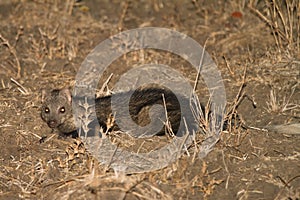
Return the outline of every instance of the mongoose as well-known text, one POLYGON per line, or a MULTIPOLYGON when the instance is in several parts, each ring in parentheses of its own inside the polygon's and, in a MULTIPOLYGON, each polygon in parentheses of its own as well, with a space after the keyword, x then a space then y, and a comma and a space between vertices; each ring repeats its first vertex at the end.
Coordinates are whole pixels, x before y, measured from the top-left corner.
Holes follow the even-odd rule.
MULTIPOLYGON (((183 123, 181 112, 182 108, 180 105, 179 101, 174 93, 167 89, 152 87, 141 88, 134 91, 131 96, 129 103, 129 112, 132 119, 135 123, 141 126, 145 126, 150 122, 149 111, 152 106, 157 104, 164 105, 163 97, 164 95, 165 105, 167 111, 167 115, 173 131, 176 134, 181 122, 183 123)), ((56 89, 49 92, 43 90, 42 95, 42 100, 41 117, 48 125, 51 129, 56 129, 63 134, 74 134, 76 128, 73 117, 72 106, 72 102, 77 98, 73 98, 69 89, 56 89)), ((126 92, 120 92, 112 95, 96 98, 95 103, 95 110, 99 124, 106 130, 108 118, 112 116, 111 100, 114 98, 120 101, 132 93, 126 92)), ((193 119, 192 112, 191 113, 189 99, 184 97, 179 97, 182 106, 189 112, 186 120, 192 121, 192 124, 188 124, 188 127, 195 128, 197 120, 193 119)), ((162 119, 166 116, 164 112, 160 112, 164 115, 159 116, 160 119, 157 120, 161 127, 165 119, 162 119)), ((118 110, 122 110, 117 108, 113 109, 116 111, 115 115, 122 118, 122 113, 118 113, 118 110)), ((156 135, 160 135, 165 133, 165 129, 163 127, 156 135)), ((115 123, 111 129, 117 130, 119 126, 115 123)), ((123 106, 118 104, 117 106, 123 106)))

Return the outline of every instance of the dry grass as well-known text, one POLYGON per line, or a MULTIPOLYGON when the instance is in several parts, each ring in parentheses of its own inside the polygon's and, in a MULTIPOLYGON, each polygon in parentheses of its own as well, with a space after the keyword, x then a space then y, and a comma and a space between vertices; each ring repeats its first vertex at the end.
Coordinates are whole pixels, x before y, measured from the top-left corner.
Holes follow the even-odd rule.
POLYGON ((281 113, 283 113, 290 110, 296 109, 300 107, 300 105, 295 104, 291 103, 290 102, 291 99, 295 91, 295 86, 294 89, 293 87, 291 93, 288 97, 284 96, 282 100, 279 100, 275 90, 274 89, 270 90, 269 100, 267 102, 267 108, 268 112, 281 113))
POLYGON ((300 2, 295 0, 288 0, 284 1, 274 0, 269 1, 265 0, 266 9, 265 11, 261 11, 253 7, 253 4, 248 7, 254 12, 263 20, 268 24, 272 31, 272 34, 276 43, 278 51, 282 51, 286 47, 291 51, 297 51, 294 53, 300 52, 300 13, 299 15, 300 9, 300 2))
MULTIPOLYGON (((247 1, 232 2, 223 4, 195 1, 189 3, 183 1, 173 8, 174 3, 155 1, 149 6, 154 8, 149 19, 146 11, 138 12, 138 7, 143 5, 133 1, 127 1, 121 4, 119 11, 110 15, 106 12, 112 7, 105 7, 105 15, 95 21, 84 1, 41 1, 19 1, 1 25, 0 48, 0 56, 3 61, 0 65, 1 87, 0 92, 0 139, 1 147, 0 198, 11 199, 107 199, 111 198, 126 199, 218 199, 222 198, 235 199, 257 199, 261 198, 280 199, 299 199, 299 137, 243 129, 234 125, 241 115, 253 124, 260 120, 266 124, 276 116, 287 117, 295 119, 299 115, 298 80, 299 54, 292 52, 299 52, 299 2, 290 0, 284 1, 253 1, 247 6, 247 1), (228 88, 229 99, 228 112, 225 120, 229 122, 228 130, 223 132, 214 150, 203 159, 198 159, 199 148, 205 139, 197 134, 192 145, 179 160, 160 170, 139 174, 127 175, 110 170, 99 162, 88 152, 80 139, 58 138, 56 132, 49 136, 50 131, 39 117, 39 91, 42 86, 55 87, 73 84, 75 74, 83 59, 93 47, 108 36, 120 31, 144 25, 169 27, 187 33, 201 42, 211 36, 209 52, 218 64, 228 88), (242 17, 238 19, 232 18, 233 11, 242 12, 242 17), (251 15, 248 8, 258 15, 260 20, 251 15), (40 143, 41 135, 48 135, 47 139, 40 143), (253 105, 257 106, 258 111, 254 112, 253 105), (265 31, 265 22, 270 29, 265 31), (267 114, 261 115, 267 110, 267 114)), ((107 80, 116 81, 118 76, 127 69, 121 67, 152 62, 171 65, 184 70, 188 64, 170 54, 150 51, 131 52, 112 64, 114 77, 109 76, 111 72, 107 73, 107 80)), ((199 99, 194 99, 198 104, 194 111, 204 132, 208 133, 210 125, 209 100, 206 106, 206 112, 202 113, 198 103, 207 97, 201 89, 199 99)), ((138 153, 144 147, 144 143, 129 139, 125 141, 117 132, 113 139, 127 146, 137 145, 138 153)), ((186 70, 186 76, 193 83, 195 71, 186 70)), ((117 9, 119 4, 103 1, 101 6, 114 5, 117 9)), ((105 89, 110 92, 106 81, 101 91, 105 89)), ((156 142, 163 139, 157 137, 150 142, 156 142)))

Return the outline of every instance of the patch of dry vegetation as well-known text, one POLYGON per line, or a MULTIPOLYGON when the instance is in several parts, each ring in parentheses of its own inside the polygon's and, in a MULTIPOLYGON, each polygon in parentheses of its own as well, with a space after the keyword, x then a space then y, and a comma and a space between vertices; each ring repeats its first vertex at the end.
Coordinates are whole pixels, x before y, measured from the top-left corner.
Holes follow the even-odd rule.
POLYGON ((261 19, 265 21, 272 30, 272 34, 276 43, 277 48, 279 52, 286 48, 290 51, 292 51, 296 53, 300 51, 300 16, 299 12, 300 8, 300 1, 290 0, 285 1, 273 0, 269 1, 265 0, 266 9, 262 11, 251 6, 249 8, 258 15, 261 19))
MULTIPOLYGON (((139 24, 143 19, 136 15, 135 1, 127 1, 121 4, 103 0, 102 5, 120 6, 121 12, 108 15, 96 20, 91 16, 89 7, 85 5, 85 1, 54 1, 40 0, 5 2, 11 10, 1 24, 0 37, 0 78, 1 82, 0 97, 0 140, 1 146, 0 197, 7 199, 28 198, 35 199, 107 199, 111 198, 126 199, 191 199, 195 198, 214 199, 226 198, 248 199, 252 198, 299 199, 299 163, 300 157, 299 138, 263 132, 256 132, 251 129, 245 129, 235 123, 240 120, 247 125, 257 126, 269 122, 290 122, 299 121, 300 14, 300 4, 297 0, 277 1, 232 1, 223 5, 216 2, 198 1, 182 2, 170 9, 171 2, 153 1, 149 7, 153 9, 151 18, 139 24), (108 36, 132 26, 131 21, 135 22, 141 27, 148 25, 157 25, 182 30, 200 41, 208 39, 208 49, 220 67, 229 90, 228 97, 232 103, 229 103, 227 116, 224 120, 229 121, 228 130, 223 132, 215 151, 203 160, 198 160, 196 156, 204 137, 196 136, 194 143, 178 161, 163 169, 148 173, 128 175, 113 172, 105 166, 101 165, 88 153, 80 139, 58 138, 56 132, 49 136, 50 131, 39 117, 39 90, 45 86, 51 87, 71 85, 82 60, 95 45, 108 36), (184 14, 179 14, 184 5, 189 7, 184 14), (42 143, 38 143, 46 133, 48 138, 42 143), (256 111, 265 115, 258 115, 252 110, 256 106, 256 111), (273 120, 279 116, 279 121, 273 120)), ((122 62, 116 65, 128 65, 166 59, 163 63, 172 64, 178 60, 171 61, 171 55, 159 53, 156 58, 152 52, 136 51, 124 56, 122 62)), ((195 109, 204 131, 209 127, 208 113, 200 114, 200 110, 195 109)), ((179 68, 183 68, 187 63, 179 62, 179 68)), ((188 76, 195 75, 190 70, 188 76)), ((140 15, 147 13, 143 11, 140 15)))

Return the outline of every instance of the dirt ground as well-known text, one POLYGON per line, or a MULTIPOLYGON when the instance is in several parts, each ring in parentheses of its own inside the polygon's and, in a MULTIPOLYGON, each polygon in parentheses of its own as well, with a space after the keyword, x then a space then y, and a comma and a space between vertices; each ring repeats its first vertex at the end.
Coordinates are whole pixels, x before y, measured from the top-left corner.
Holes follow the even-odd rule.
MULTIPOLYGON (((52 0, 17 1, 0 0, 0 59, 0 152, 0 199, 287 199, 300 199, 300 135, 261 130, 264 126, 292 123, 300 123, 300 22, 300 4, 291 6, 293 13, 287 12, 286 5, 272 4, 273 1, 206 1, 202 0, 176 1, 121 1, 96 0, 68 1, 52 0), (115 173, 99 163, 93 156, 88 153, 78 138, 61 138, 40 119, 41 93, 42 88, 60 88, 74 85, 76 73, 84 59, 95 46, 110 36, 125 30, 148 26, 169 28, 184 33, 193 38, 203 46, 206 41, 207 50, 217 64, 225 83, 228 107, 238 114, 248 128, 235 127, 223 132, 220 140, 212 151, 203 159, 194 158, 193 154, 183 155, 181 159, 167 167, 157 171, 139 174, 124 175, 115 173), (42 136, 51 138, 45 142, 39 143, 42 136)), ((111 88, 121 75, 135 64, 151 62, 166 64, 180 70, 193 82, 196 74, 184 60, 168 53, 149 50, 132 52, 115 61, 106 73, 106 77, 112 72, 111 88)), ((204 103, 209 100, 206 94, 200 100, 204 103)))

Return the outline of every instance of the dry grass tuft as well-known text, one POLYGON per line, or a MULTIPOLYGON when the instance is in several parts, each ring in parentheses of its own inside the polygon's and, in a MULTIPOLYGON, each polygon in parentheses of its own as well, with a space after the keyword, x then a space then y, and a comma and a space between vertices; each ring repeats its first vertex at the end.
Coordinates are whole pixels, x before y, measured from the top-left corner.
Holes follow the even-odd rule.
POLYGON ((295 0, 289 0, 283 1, 273 0, 269 1, 265 0, 266 9, 264 12, 259 10, 251 5, 248 7, 255 13, 263 20, 268 24, 272 31, 272 34, 275 40, 277 48, 280 53, 286 46, 289 50, 299 52, 300 50, 300 2, 295 0))
POLYGON ((271 112, 278 113, 283 113, 283 112, 298 108, 300 105, 290 103, 291 98, 293 95, 295 91, 295 87, 294 87, 291 92, 291 93, 289 97, 283 97, 283 99, 281 100, 279 100, 275 90, 273 89, 270 90, 269 101, 265 102, 267 103, 267 111, 271 113, 271 112))

